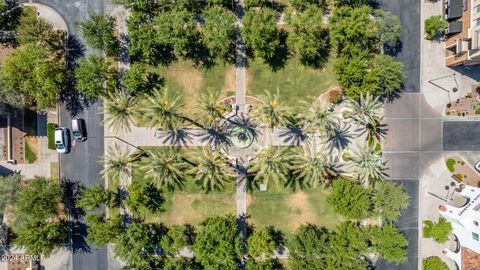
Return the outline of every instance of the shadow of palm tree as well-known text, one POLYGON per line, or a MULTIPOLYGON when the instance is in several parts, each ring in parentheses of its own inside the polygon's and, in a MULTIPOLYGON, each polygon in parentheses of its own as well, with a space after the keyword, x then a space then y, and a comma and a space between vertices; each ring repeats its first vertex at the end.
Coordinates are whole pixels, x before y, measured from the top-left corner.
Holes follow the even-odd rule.
POLYGON ((155 137, 159 139, 163 139, 162 143, 172 145, 181 146, 185 146, 193 142, 192 134, 193 136, 194 134, 188 129, 182 128, 175 131, 171 130, 168 130, 165 134, 165 131, 161 130, 156 130, 155 135, 155 137))
POLYGON ((225 127, 229 134, 233 128, 240 126, 248 129, 248 130, 252 135, 254 141, 257 141, 258 137, 262 134, 257 128, 258 124, 254 119, 246 116, 247 115, 241 114, 227 119, 226 123, 226 127, 225 127))
POLYGON ((301 144, 308 139, 308 136, 301 127, 297 126, 289 126, 284 130, 280 132, 279 137, 282 138, 284 143, 289 144, 291 143, 297 146, 301 144))
POLYGON ((329 132, 329 135, 327 141, 331 150, 336 149, 339 151, 341 151, 348 147, 348 146, 351 142, 351 140, 353 136, 350 131, 351 125, 349 124, 339 123, 333 127, 329 132))
POLYGON ((231 142, 229 134, 223 125, 219 127, 214 128, 216 127, 207 128, 206 130, 202 130, 199 134, 196 134, 201 137, 201 142, 203 143, 207 142, 208 144, 213 146, 215 149, 219 149, 221 147, 226 147, 228 148, 231 144, 231 142))

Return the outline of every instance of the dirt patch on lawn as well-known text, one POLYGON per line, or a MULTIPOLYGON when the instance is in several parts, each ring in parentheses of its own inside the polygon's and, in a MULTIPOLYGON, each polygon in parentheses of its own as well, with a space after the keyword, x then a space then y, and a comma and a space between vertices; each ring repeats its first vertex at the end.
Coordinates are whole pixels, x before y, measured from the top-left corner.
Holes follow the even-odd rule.
POLYGON ((175 64, 170 66, 168 70, 168 76, 173 79, 176 83, 184 89, 184 97, 189 97, 200 92, 202 84, 203 80, 203 73, 191 65, 181 64, 175 64))
POLYGON ((222 97, 227 97, 228 93, 232 93, 231 92, 235 93, 236 89, 236 70, 234 66, 229 66, 226 71, 225 74, 225 78, 223 87, 221 90, 219 97, 224 98, 222 97))
POLYGON ((167 216, 168 223, 172 224, 176 224, 195 223, 202 218, 202 214, 194 210, 192 206, 192 202, 196 200, 201 200, 202 195, 198 194, 188 194, 182 193, 180 194, 175 194, 172 199, 172 208, 168 217, 167 216))
POLYGON ((309 201, 309 197, 306 193, 302 192, 296 192, 288 197, 287 204, 290 210, 290 214, 288 220, 292 229, 295 230, 303 224, 312 223, 316 223, 317 219, 313 207, 309 201))

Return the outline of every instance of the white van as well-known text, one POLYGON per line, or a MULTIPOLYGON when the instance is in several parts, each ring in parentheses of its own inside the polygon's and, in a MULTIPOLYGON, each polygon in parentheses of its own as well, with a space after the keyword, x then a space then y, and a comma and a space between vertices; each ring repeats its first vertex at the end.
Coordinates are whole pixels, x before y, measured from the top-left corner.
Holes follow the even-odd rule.
POLYGON ((70 152, 70 146, 71 148, 70 141, 70 136, 69 131, 67 128, 63 127, 55 128, 54 135, 56 149, 58 153, 66 154, 70 152))

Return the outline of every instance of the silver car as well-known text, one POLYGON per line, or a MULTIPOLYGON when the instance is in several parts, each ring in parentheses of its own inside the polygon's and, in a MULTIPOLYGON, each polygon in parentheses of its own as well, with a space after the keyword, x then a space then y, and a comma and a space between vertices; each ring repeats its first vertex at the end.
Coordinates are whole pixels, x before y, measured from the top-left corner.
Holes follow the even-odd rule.
POLYGON ((55 145, 57 152, 63 154, 68 154, 70 151, 71 146, 70 141, 70 134, 68 129, 64 127, 60 127, 55 129, 54 133, 55 145))

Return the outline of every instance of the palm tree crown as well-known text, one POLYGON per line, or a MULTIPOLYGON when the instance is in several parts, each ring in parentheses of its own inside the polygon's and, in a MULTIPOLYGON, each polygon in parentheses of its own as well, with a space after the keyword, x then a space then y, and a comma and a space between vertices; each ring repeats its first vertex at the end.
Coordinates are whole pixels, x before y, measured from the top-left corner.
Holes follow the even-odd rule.
POLYGON ((128 132, 131 130, 131 126, 134 122, 134 108, 137 102, 136 99, 127 93, 120 91, 114 93, 109 93, 105 96, 104 101, 103 112, 105 116, 103 123, 108 125, 112 129, 115 131, 119 131, 120 130, 128 132))
POLYGON ((291 155, 288 148, 279 148, 271 147, 263 150, 259 153, 254 161, 254 164, 250 167, 249 171, 256 174, 253 181, 258 181, 262 180, 265 184, 272 180, 276 183, 283 182, 287 182, 287 178, 290 168, 291 155))
POLYGON ((323 151, 316 151, 315 147, 306 144, 303 151, 297 152, 295 156, 292 161, 292 167, 295 178, 299 182, 308 184, 310 186, 315 188, 319 184, 328 184, 330 180, 334 177, 338 175, 337 169, 334 163, 329 159, 327 154, 323 151))
POLYGON ((278 125, 285 125, 285 119, 287 112, 284 107, 284 103, 280 101, 279 89, 278 88, 276 94, 272 94, 271 92, 267 91, 265 92, 265 96, 262 96, 261 99, 263 103, 258 105, 255 111, 256 117, 262 122, 267 124, 272 129, 278 125))
POLYGON ((206 151, 196 160, 196 164, 190 171, 200 188, 206 192, 209 192, 213 190, 223 190, 225 186, 225 183, 231 181, 231 177, 227 174, 228 168, 227 160, 222 154, 217 151, 214 152, 210 151, 206 151))
POLYGON ((204 122, 208 125, 215 127, 219 125, 221 118, 222 120, 223 115, 226 111, 226 106, 223 105, 218 103, 217 95, 216 95, 210 91, 201 94, 200 99, 200 104, 201 108, 205 111, 206 116, 205 114, 204 122))
POLYGON ((351 156, 349 158, 350 165, 353 171, 357 174, 358 180, 362 182, 365 186, 372 185, 378 180, 382 180, 385 175, 385 165, 382 160, 380 153, 376 151, 374 147, 367 144, 363 144, 352 150, 351 156))
POLYGON ((374 122, 379 120, 381 116, 382 104, 379 100, 379 96, 377 97, 372 96, 369 92, 365 96, 361 95, 359 101, 352 101, 349 107, 352 117, 352 119, 360 125, 366 125, 370 123, 374 123, 374 122))
POLYGON ((329 108, 329 104, 322 100, 317 99, 311 106, 310 110, 306 113, 306 120, 305 129, 309 132, 319 132, 322 136, 328 133, 337 123, 339 119, 334 113, 332 109, 329 108))
POLYGON ((101 162, 104 167, 101 173, 103 176, 113 180, 114 181, 118 181, 122 177, 131 177, 131 168, 136 158, 131 152, 126 149, 122 150, 120 146, 115 144, 109 147, 106 154, 102 157, 101 162))
POLYGON ((141 114, 141 122, 151 128, 156 128, 161 127, 165 131, 171 131, 176 132, 184 121, 185 119, 181 112, 182 112, 184 105, 181 101, 181 95, 177 94, 169 94, 168 88, 162 90, 158 89, 149 95, 145 95, 142 106, 139 110, 141 114))
POLYGON ((186 171, 190 168, 190 164, 186 157, 183 156, 179 151, 172 148, 161 149, 157 148, 147 150, 147 156, 142 159, 138 168, 142 172, 143 172, 146 178, 150 180, 158 187, 166 187, 170 192, 178 188, 182 188, 185 179, 186 171))

